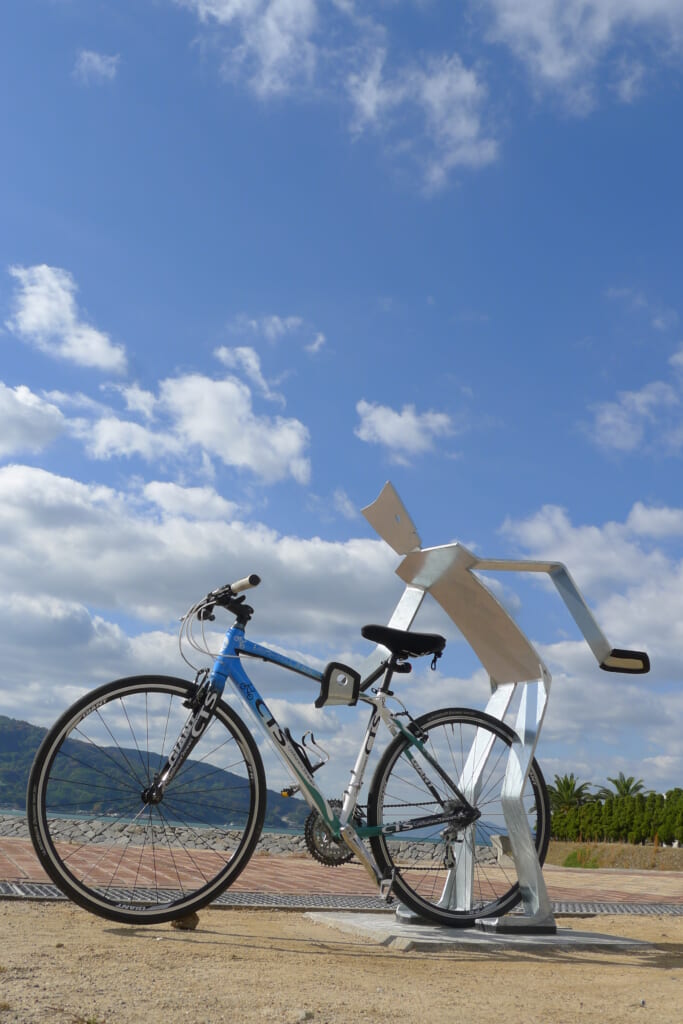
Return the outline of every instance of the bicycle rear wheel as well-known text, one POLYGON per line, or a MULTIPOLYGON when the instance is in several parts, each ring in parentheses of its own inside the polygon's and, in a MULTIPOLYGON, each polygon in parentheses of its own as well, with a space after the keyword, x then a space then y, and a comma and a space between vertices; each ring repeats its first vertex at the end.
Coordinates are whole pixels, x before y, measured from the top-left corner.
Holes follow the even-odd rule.
POLYGON ((239 717, 220 700, 202 737, 157 804, 143 802, 142 792, 152 784, 190 713, 184 703, 195 690, 191 683, 170 677, 140 676, 110 682, 82 698, 65 713, 46 735, 33 762, 28 784, 27 809, 30 834, 39 860, 56 885, 79 906, 108 919, 131 924, 158 923, 184 916, 214 900, 243 870, 259 837, 265 813, 266 795, 263 765, 255 742, 239 717))
MULTIPOLYGON (((374 836, 370 841, 375 858, 387 878, 394 874, 393 891, 410 909, 421 916, 449 926, 470 927, 477 918, 503 915, 521 900, 516 871, 506 842, 507 830, 501 800, 508 757, 515 734, 506 724, 484 713, 466 709, 443 709, 418 718, 415 724, 423 732, 425 748, 482 816, 465 830, 442 824, 421 829, 374 836)), ((373 776, 368 799, 368 825, 386 825, 440 813, 454 798, 444 781, 411 743, 399 734, 387 747, 373 776)), ((550 835, 550 808, 546 786, 538 764, 533 759, 523 800, 527 818, 541 864, 544 860, 550 835)))

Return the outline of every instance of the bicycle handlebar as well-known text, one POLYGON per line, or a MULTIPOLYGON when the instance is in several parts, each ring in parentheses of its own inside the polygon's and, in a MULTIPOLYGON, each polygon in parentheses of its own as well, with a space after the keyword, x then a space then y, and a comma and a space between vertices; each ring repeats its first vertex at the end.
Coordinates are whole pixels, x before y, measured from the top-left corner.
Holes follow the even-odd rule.
POLYGON ((211 592, 200 602, 192 608, 186 617, 195 615, 202 621, 213 621, 215 617, 213 613, 217 605, 236 614, 238 622, 245 625, 253 613, 253 609, 245 603, 245 596, 238 596, 244 591, 258 586, 262 579, 256 574, 249 575, 230 584, 227 584, 211 592))
POLYGON ((233 594, 237 594, 249 589, 253 588, 259 585, 262 579, 256 574, 250 574, 250 575, 239 580, 229 585, 229 589, 233 594))

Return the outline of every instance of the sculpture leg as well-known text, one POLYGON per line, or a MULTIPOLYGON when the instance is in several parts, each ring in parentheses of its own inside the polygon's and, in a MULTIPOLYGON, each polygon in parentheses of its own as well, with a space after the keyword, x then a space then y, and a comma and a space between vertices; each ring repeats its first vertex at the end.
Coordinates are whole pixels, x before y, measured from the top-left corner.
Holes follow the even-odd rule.
POLYGON ((484 930, 498 932, 534 932, 555 933, 557 929, 536 849, 529 827, 523 799, 524 789, 535 750, 547 703, 549 681, 549 677, 534 683, 524 683, 516 725, 517 738, 510 751, 502 793, 502 805, 525 912, 523 916, 512 916, 478 920, 477 925, 484 930))
MULTIPOLYGON (((440 904, 452 909, 471 910, 475 872, 476 844, 476 826, 471 826, 462 833, 462 838, 453 853, 458 868, 448 872, 440 904)), ((477 730, 458 785, 469 802, 476 806, 482 784, 482 780, 494 740, 490 734, 477 730)), ((502 720, 514 695, 514 684, 499 687, 494 691, 487 707, 487 712, 502 720)))

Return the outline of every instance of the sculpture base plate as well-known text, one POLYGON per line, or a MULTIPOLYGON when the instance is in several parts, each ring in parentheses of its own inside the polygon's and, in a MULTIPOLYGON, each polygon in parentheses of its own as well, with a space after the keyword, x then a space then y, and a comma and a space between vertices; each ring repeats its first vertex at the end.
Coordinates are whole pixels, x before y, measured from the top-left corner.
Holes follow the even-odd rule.
POLYGON ((557 934, 557 926, 553 917, 536 921, 531 918, 520 916, 477 919, 475 923, 476 928, 487 933, 504 934, 552 935, 557 934))

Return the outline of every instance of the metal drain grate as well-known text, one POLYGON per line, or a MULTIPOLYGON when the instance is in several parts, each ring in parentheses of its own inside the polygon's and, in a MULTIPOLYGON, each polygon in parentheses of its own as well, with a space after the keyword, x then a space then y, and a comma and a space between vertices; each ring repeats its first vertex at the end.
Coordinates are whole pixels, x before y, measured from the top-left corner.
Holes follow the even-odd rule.
POLYGON ((643 903, 577 902, 552 902, 554 914, 628 915, 673 916, 683 916, 683 905, 677 904, 643 903))
MULTIPOLYGON (((339 910, 393 912, 396 904, 389 906, 378 897, 358 895, 322 894, 292 894, 232 891, 228 890, 211 905, 217 907, 317 910, 324 909, 339 910)), ((620 915, 683 916, 683 904, 567 901, 552 902, 553 913, 560 915, 620 915)), ((61 900, 67 899, 56 886, 46 883, 0 881, 0 899, 61 900)), ((159 893, 155 890, 148 890, 150 900, 163 895, 170 898, 175 894, 171 891, 159 893)), ((131 898, 131 891, 121 889, 115 894, 123 900, 131 898)), ((138 890, 138 897, 146 895, 138 890)))
POLYGON ((357 895, 319 894, 239 893, 226 892, 211 905, 221 907, 244 907, 284 909, 320 910, 325 909, 363 911, 390 911, 394 908, 378 897, 357 895))
MULTIPOLYGON (((359 895, 293 894, 227 891, 211 904, 217 907, 244 907, 315 910, 320 909, 335 909, 369 911, 389 909, 384 901, 377 897, 359 895)), ((55 885, 47 883, 17 882, 0 882, 0 899, 63 900, 68 899, 55 885)), ((136 899, 169 900, 180 895, 179 891, 137 888, 135 892, 136 899)), ((123 901, 132 899, 132 890, 120 888, 109 890, 109 895, 123 901)))
POLYGON ((66 898, 57 887, 51 884, 42 883, 24 882, 19 883, 15 882, 0 881, 0 898, 17 898, 41 900, 57 900, 66 898))

